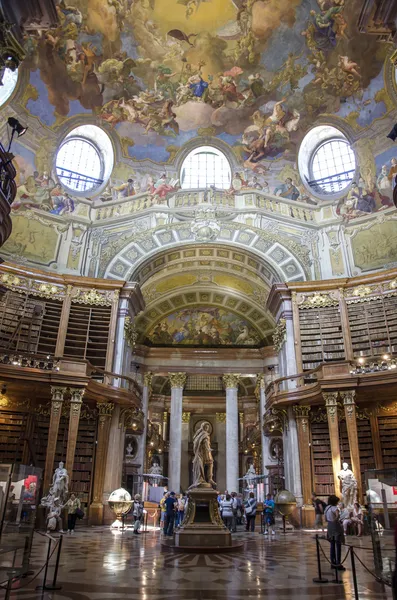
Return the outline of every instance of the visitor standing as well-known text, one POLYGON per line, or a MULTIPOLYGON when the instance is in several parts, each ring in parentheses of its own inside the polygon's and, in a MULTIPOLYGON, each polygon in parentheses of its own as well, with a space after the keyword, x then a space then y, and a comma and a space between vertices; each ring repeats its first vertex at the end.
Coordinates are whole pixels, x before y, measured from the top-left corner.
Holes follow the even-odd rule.
POLYGON ((232 491, 231 495, 232 509, 232 532, 236 532, 237 530, 237 524, 238 504, 237 493, 232 491))
POLYGON ((68 518, 68 534, 74 534, 75 527, 78 516, 78 510, 81 510, 81 503, 78 497, 73 493, 70 496, 70 497, 65 506, 67 510, 68 518))
POLYGON ((275 535, 274 527, 275 521, 275 503, 270 493, 266 497, 264 504, 265 524, 265 528, 264 535, 268 535, 271 531, 271 535, 275 535))
POLYGON ((139 530, 141 526, 141 523, 144 512, 144 506, 141 500, 141 498, 140 494, 136 494, 134 497, 133 515, 134 519, 134 526, 133 533, 135 534, 139 534, 139 530))
POLYGON ((312 496, 312 504, 314 508, 315 512, 315 529, 321 529, 324 533, 324 526, 323 517, 326 506, 326 503, 319 499, 313 491, 312 496))
POLYGON ((185 497, 181 494, 178 499, 177 514, 176 522, 176 526, 180 526, 182 524, 184 516, 185 507, 186 501, 185 497))
POLYGON ((250 492, 248 501, 245 504, 246 526, 246 531, 255 532, 255 523, 257 507, 257 503, 253 492, 250 492))
POLYGON ((174 527, 176 510, 177 510, 177 502, 175 492, 170 492, 170 493, 165 502, 165 509, 164 534, 167 536, 172 536, 174 527))
POLYGON ((221 506, 222 518, 224 522, 226 527, 231 531, 233 526, 233 502, 231 496, 228 494, 226 494, 225 499, 221 501, 221 506))
POLYGON ((159 504, 160 508, 160 527, 164 528, 165 520, 165 515, 166 511, 165 502, 166 500, 169 496, 169 492, 165 492, 164 491, 163 496, 160 500, 159 504))
POLYGON ((327 536, 330 543, 330 549, 331 567, 344 572, 345 568, 341 563, 341 546, 344 540, 343 527, 340 521, 340 511, 338 507, 339 498, 332 494, 328 499, 328 504, 324 513, 327 524, 327 536))

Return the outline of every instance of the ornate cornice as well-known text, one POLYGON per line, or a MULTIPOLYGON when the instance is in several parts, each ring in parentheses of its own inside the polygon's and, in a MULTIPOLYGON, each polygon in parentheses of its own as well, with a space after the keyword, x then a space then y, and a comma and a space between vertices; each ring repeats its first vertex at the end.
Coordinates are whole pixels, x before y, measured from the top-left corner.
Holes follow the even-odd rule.
POLYGON ((225 388, 228 389, 238 388, 239 380, 240 382, 241 375, 236 373, 233 374, 231 373, 227 374, 224 374, 222 378, 223 383, 225 388))
POLYGON ((170 381, 171 387, 172 388, 176 388, 183 389, 186 382, 187 377, 186 373, 182 372, 179 372, 175 373, 169 373, 168 376, 170 381))
POLYGON ((297 303, 300 309, 320 308, 336 306, 339 304, 338 291, 334 290, 328 293, 322 292, 315 293, 310 295, 304 294, 300 294, 297 298, 297 303))

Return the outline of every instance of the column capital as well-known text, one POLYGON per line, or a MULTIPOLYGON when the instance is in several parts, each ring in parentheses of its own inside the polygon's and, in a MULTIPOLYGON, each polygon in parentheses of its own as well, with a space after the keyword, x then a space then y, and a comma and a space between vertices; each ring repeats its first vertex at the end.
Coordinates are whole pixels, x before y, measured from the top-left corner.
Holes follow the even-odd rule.
POLYGON ((168 373, 168 376, 171 384, 171 388, 181 388, 183 389, 186 382, 187 377, 186 373, 182 372, 177 372, 175 373, 168 373))
POLYGON ((110 417, 111 417, 115 406, 113 402, 97 402, 96 407, 97 407, 99 416, 110 417))
POLYGON ((346 390, 340 392, 340 396, 342 401, 345 406, 350 405, 355 405, 356 391, 357 390, 346 390))
POLYGON ((258 374, 257 375, 257 386, 261 389, 265 389, 266 386, 265 381, 265 375, 262 373, 258 374))
POLYGON ((228 389, 238 388, 239 381, 241 376, 241 374, 235 373, 227 373, 229 374, 224 374, 222 378, 225 388, 228 389))
POLYGON ((51 401, 54 402, 63 402, 64 398, 64 396, 67 392, 67 388, 63 387, 51 386, 51 394, 52 396, 51 401))
POLYGON ((337 406, 338 396, 338 392, 323 392, 323 397, 325 401, 325 405, 326 407, 333 406, 337 406))
POLYGON ((144 386, 149 387, 151 387, 153 377, 153 373, 151 372, 145 372, 144 375, 144 386))
POLYGON ((328 420, 329 418, 333 424, 337 418, 338 406, 338 392, 323 392, 323 395, 327 412, 328 420))
POLYGON ((85 388, 69 388, 69 389, 71 396, 70 402, 72 403, 76 403, 80 404, 82 403, 82 399, 85 393, 85 388))
POLYGON ((225 423, 226 421, 226 413, 224 412, 222 413, 216 413, 216 421, 221 423, 225 423))
POLYGON ((182 423, 188 423, 190 422, 191 414, 190 412, 183 412, 182 415, 182 423))
POLYGON ((293 410, 297 419, 302 418, 308 418, 310 413, 311 408, 310 406, 302 405, 293 405, 293 410))

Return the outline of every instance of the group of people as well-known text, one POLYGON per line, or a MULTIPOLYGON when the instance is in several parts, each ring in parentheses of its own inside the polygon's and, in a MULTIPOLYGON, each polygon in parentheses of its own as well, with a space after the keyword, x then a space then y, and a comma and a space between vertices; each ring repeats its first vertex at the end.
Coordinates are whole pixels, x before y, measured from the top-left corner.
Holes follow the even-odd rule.
MULTIPOLYGON (((237 532, 237 524, 242 524, 243 517, 245 517, 245 530, 248 532, 255 532, 255 525, 257 509, 257 503, 254 492, 250 492, 247 500, 243 502, 241 494, 234 492, 230 494, 226 491, 224 495, 218 495, 218 502, 221 515, 226 527, 232 532, 237 532)), ((268 494, 264 503, 264 535, 275 535, 274 525, 275 523, 275 503, 270 493, 268 494)))
POLYGON ((348 533, 349 526, 356 526, 358 538, 363 535, 364 519, 363 512, 359 503, 355 502, 352 509, 344 505, 336 495, 330 495, 326 504, 313 493, 312 497, 312 501, 315 511, 315 527, 320 528, 324 531, 323 516, 327 526, 327 537, 330 543, 330 555, 332 567, 338 570, 346 570, 341 563, 341 549, 344 538, 348 533))
POLYGON ((59 498, 56 497, 48 513, 47 520, 47 533, 55 532, 58 526, 59 533, 64 533, 62 515, 62 510, 66 508, 67 514, 67 525, 68 527, 67 534, 74 534, 77 518, 81 517, 82 512, 80 499, 73 493, 71 493, 69 498, 66 503, 62 505, 59 498))
POLYGON ((161 526, 163 529, 164 536, 172 536, 174 528, 182 524, 187 506, 188 499, 186 495, 182 494, 177 495, 172 491, 170 492, 164 492, 163 497, 160 501, 161 518, 161 526))

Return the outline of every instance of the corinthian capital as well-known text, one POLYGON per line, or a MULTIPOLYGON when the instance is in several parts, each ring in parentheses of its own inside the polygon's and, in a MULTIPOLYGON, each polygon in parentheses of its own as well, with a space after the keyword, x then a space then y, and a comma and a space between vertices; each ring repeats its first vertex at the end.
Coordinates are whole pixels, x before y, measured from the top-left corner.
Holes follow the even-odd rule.
POLYGON ((348 390, 344 391, 341 391, 340 393, 341 401, 342 399, 344 405, 354 405, 355 403, 356 391, 354 390, 348 390))
POLYGON ((337 406, 338 394, 338 392, 323 392, 323 397, 325 401, 326 408, 330 407, 337 406))
POLYGON ((176 372, 178 373, 170 373, 168 374, 171 385, 171 388, 183 388, 185 384, 187 377, 186 373, 180 372, 176 372))
POLYGON ((239 374, 233 373, 235 374, 229 373, 231 374, 224 374, 223 377, 223 383, 226 389, 237 388, 241 375, 239 374))
POLYGON ((85 388, 70 388, 71 399, 70 400, 71 403, 77 403, 81 404, 85 392, 85 388))
POLYGON ((310 406, 300 405, 294 405, 293 409, 295 414, 296 418, 308 418, 310 413, 311 408, 310 406))
POLYGON ((52 399, 51 397, 52 402, 63 402, 64 398, 64 396, 67 392, 67 388, 63 387, 51 386, 51 391, 52 399))

